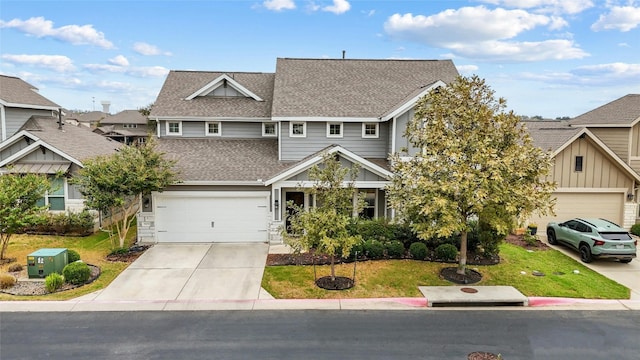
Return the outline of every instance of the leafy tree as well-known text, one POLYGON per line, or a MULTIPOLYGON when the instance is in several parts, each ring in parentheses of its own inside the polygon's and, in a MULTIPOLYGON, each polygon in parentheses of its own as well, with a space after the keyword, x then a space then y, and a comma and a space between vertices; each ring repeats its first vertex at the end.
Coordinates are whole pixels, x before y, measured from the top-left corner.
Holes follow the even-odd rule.
POLYGON ((14 233, 23 228, 37 223, 41 218, 42 212, 48 207, 44 206, 37 206, 37 201, 42 198, 50 186, 49 182, 45 176, 33 174, 6 174, 0 176, 0 259, 5 259, 5 253, 8 246, 9 240, 14 233))
POLYGON ((350 169, 342 167, 339 160, 335 155, 327 153, 323 157, 322 167, 314 166, 309 170, 309 179, 315 183, 310 192, 316 196, 316 206, 308 210, 288 204, 294 207, 296 211, 290 218, 291 226, 290 230, 293 236, 285 234, 286 242, 294 248, 308 251, 314 249, 331 257, 331 279, 335 281, 335 256, 348 257, 353 246, 363 239, 358 235, 353 236, 349 233, 348 228, 351 218, 363 209, 363 200, 359 197, 354 209, 355 180, 360 169, 355 165, 350 169))
POLYGON ((414 147, 422 150, 406 161, 401 160, 397 153, 392 160, 394 175, 389 191, 391 205, 407 220, 420 238, 426 240, 433 236, 446 237, 456 233, 461 235, 460 259, 458 273, 464 274, 466 270, 467 240, 469 220, 482 215, 482 220, 502 234, 506 234, 514 218, 519 215, 525 217, 536 211, 542 214, 552 211, 551 194, 555 185, 545 179, 551 168, 551 157, 533 144, 519 117, 511 111, 505 113, 506 103, 503 98, 495 99, 493 91, 477 75, 470 78, 459 77, 447 87, 435 89, 418 101, 413 121, 409 122, 405 135, 414 147), (504 211, 482 211, 491 207, 501 207, 504 211), (508 215, 511 221, 504 221, 508 215))
POLYGON ((81 193, 85 196, 87 207, 107 212, 112 216, 117 214, 123 218, 115 222, 115 226, 119 239, 119 247, 124 247, 125 237, 134 219, 139 207, 141 195, 161 190, 177 181, 177 175, 172 169, 174 162, 164 159, 162 154, 155 150, 155 141, 151 139, 145 146, 125 146, 118 152, 109 156, 101 156, 87 161, 72 182, 78 185, 81 193))

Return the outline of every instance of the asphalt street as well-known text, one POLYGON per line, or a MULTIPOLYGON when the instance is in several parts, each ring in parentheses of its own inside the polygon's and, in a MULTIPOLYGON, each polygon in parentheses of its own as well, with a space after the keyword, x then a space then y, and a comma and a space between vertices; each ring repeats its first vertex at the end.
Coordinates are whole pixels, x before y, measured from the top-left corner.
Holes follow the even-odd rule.
POLYGON ((502 355, 505 360, 524 359, 637 359, 640 352, 640 311, 547 311, 471 310, 453 311, 444 310, 422 311, 290 311, 106 312, 0 313, 0 359, 209 359, 466 359, 470 352, 484 351, 502 355))

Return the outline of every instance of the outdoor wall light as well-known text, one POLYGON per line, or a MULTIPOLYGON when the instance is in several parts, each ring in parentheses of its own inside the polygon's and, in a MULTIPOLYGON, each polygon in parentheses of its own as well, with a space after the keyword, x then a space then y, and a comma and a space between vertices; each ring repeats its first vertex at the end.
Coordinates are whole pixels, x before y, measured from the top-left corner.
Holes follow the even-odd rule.
POLYGON ((634 194, 632 193, 628 193, 627 196, 627 200, 632 201, 633 201, 634 198, 634 194))
POLYGON ((274 202, 274 206, 277 211, 279 208, 279 200, 276 199, 274 202))

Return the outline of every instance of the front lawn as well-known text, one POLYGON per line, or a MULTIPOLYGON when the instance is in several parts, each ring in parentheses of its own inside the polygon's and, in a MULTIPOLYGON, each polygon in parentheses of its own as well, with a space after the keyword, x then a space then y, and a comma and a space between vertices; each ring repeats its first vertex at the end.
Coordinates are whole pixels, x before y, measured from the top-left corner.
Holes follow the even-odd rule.
MULTIPOLYGON (((500 248, 501 264, 488 266, 469 266, 484 275, 482 281, 473 285, 481 286, 504 285, 513 286, 526 296, 586 298, 595 299, 628 299, 630 295, 629 289, 613 281, 555 250, 529 252, 524 248, 504 242, 500 248), (543 272, 546 276, 532 276, 533 271, 543 272), (574 270, 580 272, 575 275, 574 270)), ((456 265, 410 260, 380 260, 360 262, 356 266, 356 286, 352 289, 340 291, 331 291, 318 288, 314 283, 314 266, 270 266, 265 268, 262 286, 277 299, 377 298, 386 297, 417 297, 422 296, 417 286, 434 286, 455 285, 439 278, 440 268, 456 265)), ((352 277, 354 263, 337 266, 338 276, 352 277)), ((317 277, 329 275, 329 266, 316 266, 317 277)))
MULTIPOLYGON (((84 262, 100 267, 102 273, 97 280, 90 284, 71 290, 40 296, 17 296, 0 293, 0 301, 13 300, 67 300, 87 294, 105 287, 128 266, 128 263, 107 261, 106 257, 111 251, 111 241, 107 233, 99 232, 86 237, 75 237, 28 235, 12 235, 7 251, 7 257, 14 258, 26 268, 27 255, 41 248, 66 248, 76 250, 84 262)), ((131 231, 128 237, 128 244, 133 243, 135 231, 131 231)), ((10 264, 2 264, 0 268, 0 272, 6 272, 10 264)))

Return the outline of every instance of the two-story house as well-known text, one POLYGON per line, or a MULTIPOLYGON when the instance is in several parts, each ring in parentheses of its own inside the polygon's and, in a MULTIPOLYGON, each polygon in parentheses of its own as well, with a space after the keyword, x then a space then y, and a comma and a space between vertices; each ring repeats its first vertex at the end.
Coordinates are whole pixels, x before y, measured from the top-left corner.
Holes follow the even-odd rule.
POLYGON ((280 240, 278 229, 286 223, 289 201, 310 208, 316 200, 303 189, 313 186, 308 178, 308 168, 320 163, 325 152, 335 154, 345 166, 359 165, 360 171, 356 186, 364 195, 367 204, 361 217, 390 217, 385 190, 390 178, 388 155, 408 146, 404 132, 416 101, 433 88, 444 86, 459 74, 450 60, 392 60, 302 59, 278 58, 275 73, 173 71, 169 73, 148 118, 155 122, 159 149, 176 162, 183 182, 145 198, 138 223, 140 240, 159 242, 200 242, 269 241, 280 240))
POLYGON ((124 110, 114 115, 103 118, 100 122, 100 126, 94 129, 94 132, 112 139, 129 145, 134 144, 140 144, 144 143, 148 135, 147 122, 147 118, 137 110, 124 110))

